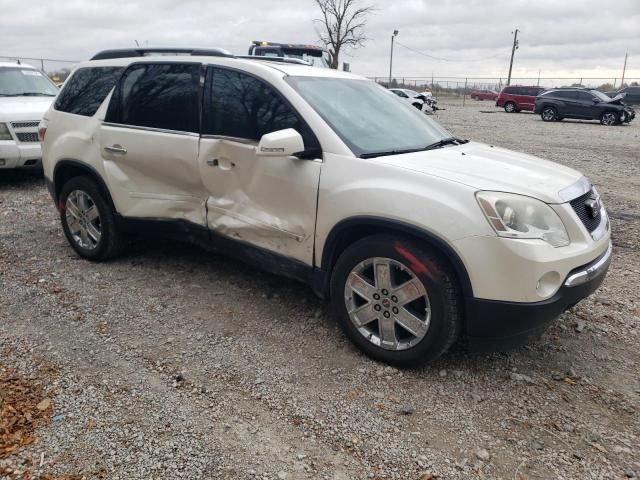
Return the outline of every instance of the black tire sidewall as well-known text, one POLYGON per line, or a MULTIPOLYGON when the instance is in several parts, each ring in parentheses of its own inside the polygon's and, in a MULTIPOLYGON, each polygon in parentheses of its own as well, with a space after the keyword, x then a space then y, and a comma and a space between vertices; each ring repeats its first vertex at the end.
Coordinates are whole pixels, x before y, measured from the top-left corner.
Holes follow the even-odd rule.
POLYGON ((356 242, 340 256, 333 271, 331 281, 331 302, 335 317, 351 341, 369 356, 377 360, 403 367, 414 367, 436 359, 447 350, 459 335, 461 320, 457 312, 457 306, 451 304, 447 287, 455 286, 455 281, 444 263, 436 256, 418 247, 410 240, 383 236, 375 236, 356 242), (385 257, 401 262, 420 279, 428 292, 431 309, 431 318, 428 332, 420 342, 407 350, 397 351, 386 350, 371 343, 360 333, 349 317, 344 299, 344 292, 346 280, 350 272, 358 263, 372 257, 385 257), (398 251, 398 247, 413 256, 424 267, 426 272, 416 271, 407 259, 398 251))
POLYGON ((549 122, 556 121, 558 118, 557 110, 553 107, 544 107, 541 112, 541 119, 546 122, 549 122), (544 112, 549 109, 552 110, 554 114, 553 118, 548 120, 544 118, 544 112))
POLYGON ((603 113, 600 118, 600 123, 605 126, 611 126, 616 125, 621 123, 620 120, 620 114, 614 111, 609 110, 604 112, 603 113), (614 114, 615 118, 616 118, 614 122, 614 123, 609 125, 604 123, 604 117, 610 113, 614 114))
POLYGON ((88 177, 74 177, 62 186, 59 199, 60 211, 60 217, 64 233, 69 243, 79 255, 90 260, 101 260, 105 258, 109 255, 110 247, 113 243, 117 234, 114 215, 111 208, 97 184, 88 177), (96 248, 90 250, 83 248, 74 240, 67 223, 65 207, 68 195, 75 190, 84 191, 90 196, 97 208, 100 216, 102 232, 100 240, 96 248))

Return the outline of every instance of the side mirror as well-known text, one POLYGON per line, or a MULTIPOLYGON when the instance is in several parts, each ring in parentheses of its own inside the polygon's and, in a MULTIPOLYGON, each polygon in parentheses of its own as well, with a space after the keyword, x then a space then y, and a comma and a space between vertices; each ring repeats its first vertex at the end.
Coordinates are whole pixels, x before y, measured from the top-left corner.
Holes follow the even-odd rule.
POLYGON ((593 101, 594 104, 596 104, 600 103, 600 99, 596 98, 594 98, 593 101))
POLYGON ((266 157, 289 157, 304 150, 304 143, 301 135, 294 129, 290 128, 269 133, 262 136, 257 147, 256 155, 266 157))

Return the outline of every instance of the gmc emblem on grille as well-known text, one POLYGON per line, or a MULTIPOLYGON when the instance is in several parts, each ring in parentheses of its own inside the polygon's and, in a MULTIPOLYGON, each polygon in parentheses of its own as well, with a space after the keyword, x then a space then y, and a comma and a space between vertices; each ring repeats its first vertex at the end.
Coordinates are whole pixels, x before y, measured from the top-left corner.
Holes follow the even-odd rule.
POLYGON ((587 212, 592 219, 595 219, 598 215, 601 209, 601 200, 599 194, 597 196, 590 198, 585 201, 585 205, 587 212))

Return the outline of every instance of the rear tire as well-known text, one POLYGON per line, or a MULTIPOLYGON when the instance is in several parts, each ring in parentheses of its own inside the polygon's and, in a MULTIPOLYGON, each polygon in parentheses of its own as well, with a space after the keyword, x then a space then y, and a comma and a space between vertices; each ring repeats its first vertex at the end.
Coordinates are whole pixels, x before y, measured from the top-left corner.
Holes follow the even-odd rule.
POLYGON ((383 362, 403 367, 415 367, 434 360, 444 354, 459 337, 462 326, 462 318, 460 296, 455 276, 446 262, 435 253, 404 238, 385 235, 375 235, 358 241, 345 250, 338 259, 331 277, 331 304, 335 315, 345 333, 354 344, 370 357, 383 362))
POLYGON ((123 252, 127 244, 111 207, 100 187, 94 180, 86 176, 79 176, 71 179, 63 185, 59 199, 61 223, 66 237, 69 243, 80 256, 93 261, 103 261, 118 255, 123 252))
POLYGON ((516 104, 513 102, 508 102, 504 104, 504 109, 506 113, 514 113, 517 111, 516 104))

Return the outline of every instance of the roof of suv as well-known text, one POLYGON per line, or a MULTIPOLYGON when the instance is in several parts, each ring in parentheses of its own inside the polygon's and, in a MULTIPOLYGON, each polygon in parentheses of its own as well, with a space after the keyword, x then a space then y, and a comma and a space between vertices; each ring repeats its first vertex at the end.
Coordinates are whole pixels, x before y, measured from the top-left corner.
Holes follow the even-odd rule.
POLYGON ((252 56, 238 57, 231 55, 216 55, 216 56, 180 54, 170 55, 163 54, 155 56, 143 56, 112 58, 96 60, 90 60, 77 64, 76 69, 93 66, 127 66, 133 63, 162 62, 199 63, 229 66, 237 65, 258 67, 272 73, 279 72, 284 76, 306 76, 362 79, 366 78, 347 72, 326 68, 316 68, 303 64, 274 61, 268 57, 252 56))

